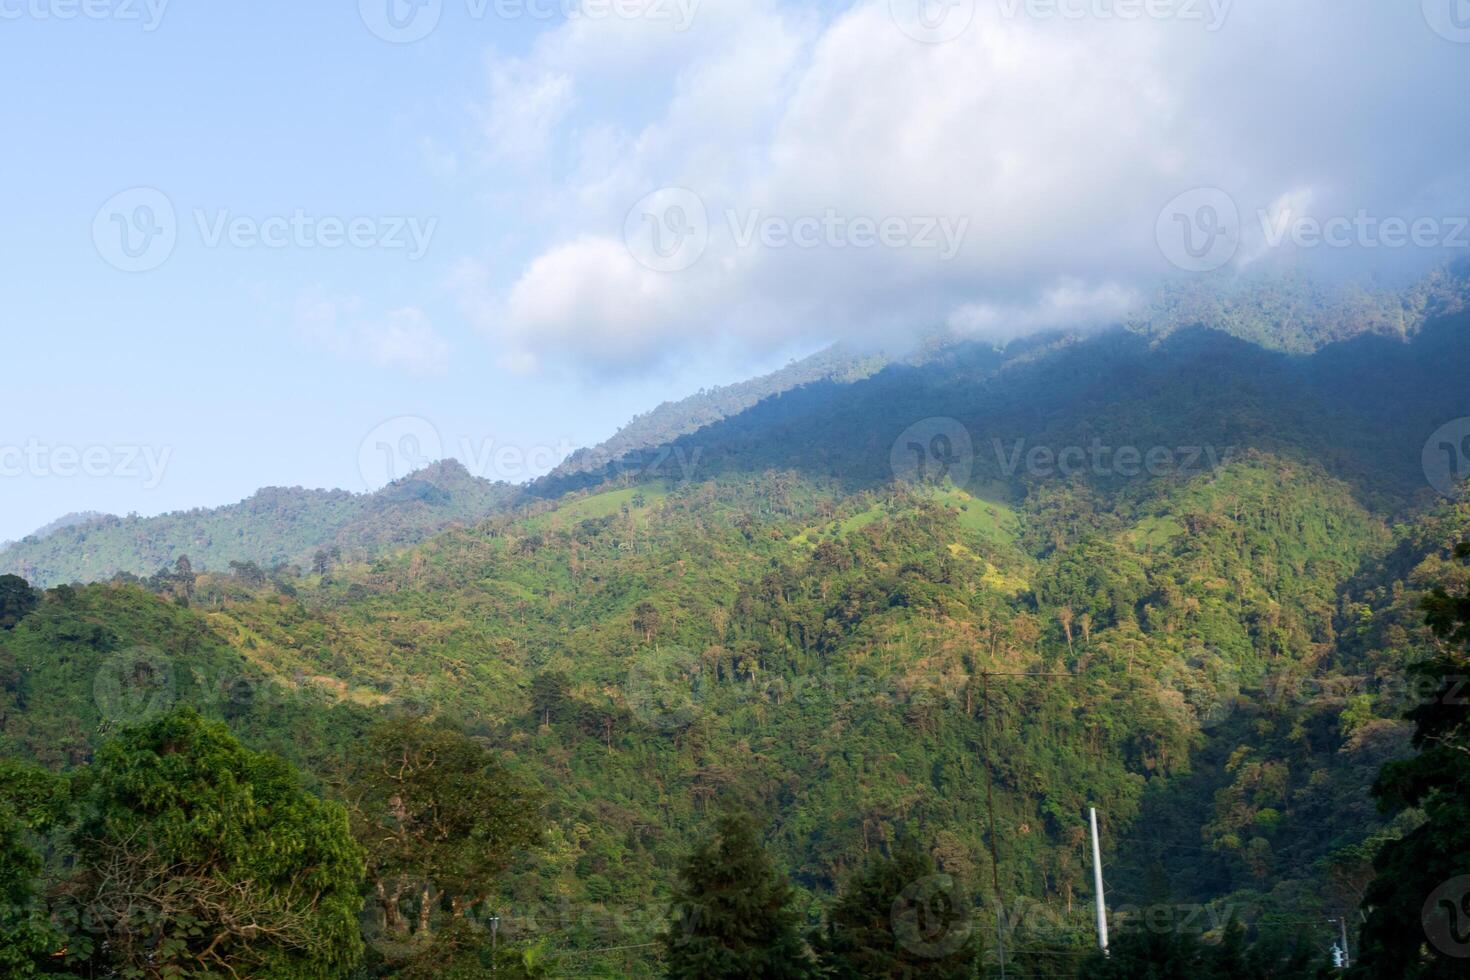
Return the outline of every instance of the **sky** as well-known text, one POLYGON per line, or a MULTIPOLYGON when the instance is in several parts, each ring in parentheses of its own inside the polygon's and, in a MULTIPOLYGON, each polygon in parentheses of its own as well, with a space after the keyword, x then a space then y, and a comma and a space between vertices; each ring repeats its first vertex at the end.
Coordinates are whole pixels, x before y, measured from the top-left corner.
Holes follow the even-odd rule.
POLYGON ((153 512, 230 503, 267 484, 370 490, 422 460, 454 455, 488 478, 527 479, 661 401, 763 372, 836 340, 891 348, 940 329, 999 342, 1032 330, 1114 322, 1163 278, 1287 268, 1403 275, 1470 252, 1470 0, 876 0, 854 3, 685 0, 0 0, 0 372, 0 540, 18 537, 68 511, 153 512))

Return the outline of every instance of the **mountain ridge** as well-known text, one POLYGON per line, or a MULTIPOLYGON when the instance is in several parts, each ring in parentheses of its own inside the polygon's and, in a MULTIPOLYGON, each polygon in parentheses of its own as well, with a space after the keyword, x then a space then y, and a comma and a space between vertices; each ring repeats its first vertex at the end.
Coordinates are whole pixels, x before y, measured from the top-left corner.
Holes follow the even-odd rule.
MULTIPOLYGON (((176 512, 152 518, 94 516, 76 528, 56 527, 0 549, 0 569, 35 578, 39 584, 104 578, 121 571, 146 576, 185 553, 203 569, 224 568, 230 560, 306 562, 317 548, 347 549, 358 558, 421 540, 441 527, 616 482, 690 478, 690 470, 756 469, 777 464, 811 472, 822 467, 851 487, 880 485, 892 476, 873 429, 852 422, 906 412, 912 420, 953 418, 968 430, 979 477, 996 485, 1016 483, 994 445, 1013 444, 1021 432, 1066 447, 1105 437, 1086 424, 1047 434, 1033 430, 1038 415, 1077 416, 1081 401, 1101 420, 1131 409, 1112 396, 1136 381, 1190 388, 1190 375, 1230 370, 1245 402, 1227 385, 1193 386, 1232 413, 1283 414, 1297 424, 1274 441, 1244 417, 1224 426, 1196 406, 1151 440, 1153 445, 1208 443, 1217 450, 1234 442, 1322 455, 1375 478, 1365 492, 1412 496, 1418 466, 1398 457, 1406 429, 1434 430, 1423 408, 1446 400, 1442 383, 1434 391, 1383 376, 1443 378, 1468 356, 1454 341, 1470 299, 1470 264, 1438 271, 1402 290, 1330 290, 1298 277, 1202 283, 1161 291, 1149 311, 1117 327, 1080 333, 1032 334, 1004 346, 937 336, 900 359, 833 346, 766 375, 662 404, 632 420, 608 441, 576 452, 547 475, 519 487, 476 480, 457 462, 426 477, 458 488, 447 502, 413 497, 416 473, 372 495, 294 487, 264 488, 233 505, 176 512), (1399 427, 1373 450, 1394 457, 1395 480, 1358 448, 1317 446, 1311 429, 1325 430, 1325 416, 1363 415, 1341 399, 1303 396, 1351 388, 1369 391, 1399 427), (216 558, 214 539, 199 526, 229 522, 232 512, 296 527, 265 541, 227 544, 216 558), (1395 383, 1410 395, 1402 405, 1384 395, 1395 383), (1079 392, 1071 403, 1056 394, 1064 389, 1079 392)), ((1119 418, 1113 441, 1138 441, 1138 428, 1119 418)))
POLYGON ((283 563, 310 564, 316 551, 325 549, 359 558, 419 540, 454 523, 478 520, 504 505, 514 496, 511 486, 474 477, 458 460, 436 461, 371 493, 355 494, 346 490, 293 487, 263 487, 236 503, 213 508, 195 508, 150 517, 105 515, 55 529, 43 537, 27 536, 0 553, 0 573, 15 573, 39 585, 109 578, 119 573, 148 576, 186 556, 199 571, 224 571, 232 561, 268 567, 283 563))

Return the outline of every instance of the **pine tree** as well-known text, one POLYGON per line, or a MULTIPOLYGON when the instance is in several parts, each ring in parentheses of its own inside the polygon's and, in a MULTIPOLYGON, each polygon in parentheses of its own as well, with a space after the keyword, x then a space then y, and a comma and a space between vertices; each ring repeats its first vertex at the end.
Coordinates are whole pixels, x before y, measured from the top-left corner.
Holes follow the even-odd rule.
POLYGON ((719 819, 714 836, 697 846, 682 866, 673 901, 670 930, 664 937, 667 975, 678 980, 742 979, 799 980, 816 975, 799 933, 798 916, 792 906, 793 890, 763 850, 753 821, 748 816, 731 814, 719 819))
POLYGON ((973 976, 979 947, 963 891, 950 876, 937 874, 933 859, 913 845, 905 845, 891 857, 877 856, 849 881, 830 911, 825 930, 816 942, 820 964, 834 980, 858 980, 871 977, 905 978, 922 977, 937 980, 961 980, 973 976))

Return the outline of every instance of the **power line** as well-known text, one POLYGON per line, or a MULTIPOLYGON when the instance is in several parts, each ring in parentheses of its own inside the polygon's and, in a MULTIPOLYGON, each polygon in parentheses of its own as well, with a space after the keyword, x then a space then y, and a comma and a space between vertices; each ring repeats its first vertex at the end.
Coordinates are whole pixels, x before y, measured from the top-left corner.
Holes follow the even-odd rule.
POLYGON ((580 950, 558 951, 556 955, 565 956, 587 955, 635 949, 646 948, 659 945, 657 941, 637 944, 580 950))

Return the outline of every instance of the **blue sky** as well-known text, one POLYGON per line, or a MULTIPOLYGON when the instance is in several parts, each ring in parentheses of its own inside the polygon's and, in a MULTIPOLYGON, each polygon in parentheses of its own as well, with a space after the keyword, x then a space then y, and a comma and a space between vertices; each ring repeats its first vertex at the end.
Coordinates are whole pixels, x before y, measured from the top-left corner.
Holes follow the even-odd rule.
POLYGON ((1470 11, 1464 2, 1158 0, 1152 17, 1106 0, 975 0, 800 4, 758 0, 584 0, 580 17, 547 0, 216 1, 0 0, 0 195, 0 330, 6 354, 0 453, 0 541, 73 510, 154 512, 232 502, 267 484, 368 488, 387 475, 364 461, 363 441, 430 428, 444 454, 490 459, 496 448, 520 449, 484 475, 521 477, 556 453, 597 441, 658 401, 748 376, 837 339, 893 345, 937 328, 989 337, 1114 319, 1162 276, 1280 264, 1416 269, 1459 254, 1454 222, 1470 212, 1470 11), (1383 223, 1420 221, 1421 241, 1384 246, 1383 223), (1344 246, 1321 244, 1311 227, 1350 222, 1344 246), (1192 252, 1168 241, 1174 209, 1196 241, 1192 252), (384 40, 390 2, 413 42, 384 40), (1223 213, 1233 234, 1212 233, 1223 213))
POLYGON ((738 364, 691 363, 620 377, 508 372, 497 365, 493 343, 459 314, 447 282, 454 263, 469 255, 484 260, 496 282, 514 274, 508 258, 540 241, 538 231, 490 166, 472 162, 447 173, 433 153, 465 153, 492 52, 522 51, 541 24, 447 20, 433 37, 413 46, 387 45, 367 32, 354 3, 201 3, 176 0, 153 32, 117 20, 0 21, 0 74, 8 94, 0 111, 0 169, 7 219, 0 235, 0 327, 6 343, 3 443, 116 450, 119 468, 131 446, 168 454, 164 478, 153 487, 142 461, 116 476, 59 475, 45 463, 0 481, 0 538, 17 537, 69 510, 152 512, 235 501, 263 484, 364 487, 358 464, 360 442, 381 422, 402 415, 431 419, 448 445, 576 446, 604 438, 634 413, 713 381, 733 381, 780 358, 769 350, 738 364), (191 211, 239 215, 404 216, 437 221, 428 252, 416 261, 396 250, 208 247, 191 211), (162 267, 142 273, 122 273, 101 260, 90 233, 97 209, 116 193, 139 185, 164 190, 178 211, 178 246, 162 267), (403 358, 365 356, 347 325, 340 340, 314 338, 298 310, 322 302, 349 308, 340 318, 375 322, 404 307, 424 310, 448 350, 429 370, 403 358))

